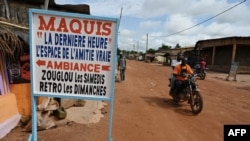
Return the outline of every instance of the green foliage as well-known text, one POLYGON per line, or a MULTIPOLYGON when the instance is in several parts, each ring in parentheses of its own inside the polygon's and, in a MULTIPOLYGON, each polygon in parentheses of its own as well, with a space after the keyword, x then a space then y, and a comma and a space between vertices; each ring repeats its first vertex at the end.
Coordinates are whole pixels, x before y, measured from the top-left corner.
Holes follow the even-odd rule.
POLYGON ((122 49, 117 48, 117 55, 119 55, 121 51, 124 55, 128 56, 126 55, 133 54, 144 54, 144 53, 140 51, 140 52, 135 51, 133 50, 129 51, 125 50, 120 50, 122 49))
POLYGON ((132 50, 128 53, 133 54, 137 54, 137 51, 134 51, 132 50))
POLYGON ((162 46, 157 49, 160 50, 168 50, 172 48, 173 47, 163 44, 162 45, 162 46))
POLYGON ((147 50, 147 53, 154 54, 156 51, 153 49, 151 48, 147 50))
POLYGON ((118 47, 117 50, 117 55, 119 55, 121 51, 118 47))
POLYGON ((175 50, 177 48, 181 48, 181 46, 177 43, 175 47, 175 50))

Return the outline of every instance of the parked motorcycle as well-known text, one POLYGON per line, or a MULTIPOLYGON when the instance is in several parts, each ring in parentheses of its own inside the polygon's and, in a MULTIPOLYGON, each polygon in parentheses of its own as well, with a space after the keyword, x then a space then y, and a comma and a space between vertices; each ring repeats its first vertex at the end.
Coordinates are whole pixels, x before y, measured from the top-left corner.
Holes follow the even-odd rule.
POLYGON ((199 89, 198 90, 197 78, 197 74, 193 74, 188 76, 187 82, 186 80, 185 83, 181 85, 181 89, 179 90, 176 89, 176 87, 171 90, 170 91, 170 96, 172 96, 174 102, 177 104, 180 102, 182 102, 187 101, 189 105, 190 104, 192 112, 196 115, 200 113, 202 111, 203 107, 203 99, 199 89))
POLYGON ((204 80, 206 76, 207 71, 206 73, 207 68, 204 70, 203 70, 197 65, 196 65, 193 71, 194 74, 198 74, 196 75, 202 80, 204 80))

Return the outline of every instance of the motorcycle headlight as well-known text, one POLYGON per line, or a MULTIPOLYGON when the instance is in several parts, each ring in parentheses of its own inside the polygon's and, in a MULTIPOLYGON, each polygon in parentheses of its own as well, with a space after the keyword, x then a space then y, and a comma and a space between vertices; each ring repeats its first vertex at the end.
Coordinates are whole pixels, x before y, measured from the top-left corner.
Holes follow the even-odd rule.
POLYGON ((194 77, 192 77, 191 80, 192 83, 194 83, 198 80, 194 77))

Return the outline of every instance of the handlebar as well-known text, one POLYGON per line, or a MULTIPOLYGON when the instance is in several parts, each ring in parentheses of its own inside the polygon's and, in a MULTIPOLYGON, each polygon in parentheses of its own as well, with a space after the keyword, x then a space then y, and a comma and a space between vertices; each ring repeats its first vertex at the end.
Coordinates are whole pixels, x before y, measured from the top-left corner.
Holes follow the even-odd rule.
POLYGON ((174 74, 172 75, 179 76, 192 77, 196 77, 198 75, 195 73, 191 74, 174 74))

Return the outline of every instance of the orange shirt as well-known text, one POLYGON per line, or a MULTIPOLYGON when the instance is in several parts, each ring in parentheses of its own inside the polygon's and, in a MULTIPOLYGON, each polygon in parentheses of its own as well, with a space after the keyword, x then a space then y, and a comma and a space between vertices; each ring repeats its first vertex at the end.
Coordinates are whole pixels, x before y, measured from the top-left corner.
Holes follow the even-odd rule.
POLYGON ((181 80, 187 80, 187 77, 184 77, 180 76, 180 75, 182 71, 186 71, 187 74, 192 74, 193 72, 193 71, 190 66, 186 64, 186 65, 183 66, 180 64, 176 66, 175 67, 173 71, 173 74, 177 74, 176 79, 181 80))

